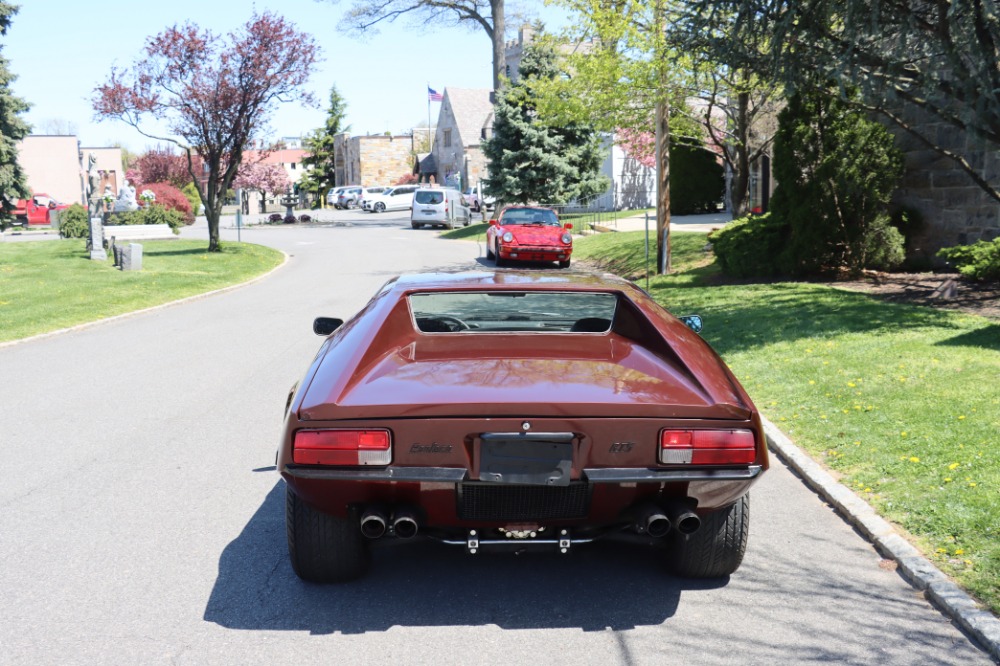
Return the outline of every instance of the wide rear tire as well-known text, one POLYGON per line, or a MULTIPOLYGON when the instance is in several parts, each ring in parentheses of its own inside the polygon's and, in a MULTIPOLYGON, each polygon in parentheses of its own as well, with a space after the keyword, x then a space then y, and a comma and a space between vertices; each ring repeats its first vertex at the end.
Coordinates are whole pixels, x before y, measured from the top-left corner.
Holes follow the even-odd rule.
POLYGON ((738 569, 744 556, 749 529, 749 495, 745 494, 732 505, 703 516, 700 528, 691 535, 682 535, 675 530, 667 540, 668 552, 666 562, 668 569, 675 575, 691 578, 718 578, 730 575, 738 569))
POLYGON ((302 580, 318 583, 330 583, 347 581, 359 578, 367 572, 370 564, 370 552, 368 544, 355 521, 335 517, 312 508, 300 499, 290 488, 286 486, 286 529, 289 554, 293 570, 302 580))

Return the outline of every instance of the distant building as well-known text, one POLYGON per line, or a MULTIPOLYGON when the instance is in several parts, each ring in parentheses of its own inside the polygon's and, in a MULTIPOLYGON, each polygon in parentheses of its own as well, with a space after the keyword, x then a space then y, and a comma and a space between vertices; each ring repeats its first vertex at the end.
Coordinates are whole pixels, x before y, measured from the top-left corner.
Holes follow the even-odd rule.
POLYGON ((415 135, 380 135, 352 136, 344 132, 334 137, 335 182, 337 186, 351 185, 374 186, 392 185, 414 172, 415 154, 415 135))
POLYGON ((250 164, 259 163, 267 165, 278 165, 284 169, 293 186, 297 184, 307 169, 302 163, 302 159, 309 154, 307 150, 290 148, 267 151, 248 150, 243 153, 243 164, 250 164))
POLYGON ((432 174, 436 183, 458 187, 464 190, 476 183, 486 175, 486 160, 480 144, 492 128, 493 120, 493 106, 490 99, 491 90, 485 89, 468 89, 445 87, 430 158, 421 162, 421 180, 427 181, 432 174))
POLYGON ((27 177, 28 187, 34 193, 45 193, 64 203, 85 203, 86 172, 90 153, 97 157, 96 166, 101 176, 101 191, 107 185, 116 196, 124 180, 121 149, 116 147, 82 147, 75 135, 30 135, 17 144, 18 160, 27 177))

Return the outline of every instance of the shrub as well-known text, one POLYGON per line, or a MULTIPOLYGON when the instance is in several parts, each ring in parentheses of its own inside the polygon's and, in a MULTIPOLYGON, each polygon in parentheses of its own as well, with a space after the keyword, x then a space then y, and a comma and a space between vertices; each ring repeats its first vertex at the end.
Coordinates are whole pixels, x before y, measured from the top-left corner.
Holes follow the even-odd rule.
POLYGON ((180 211, 168 209, 158 203, 154 203, 144 208, 133 211, 112 213, 108 219, 108 226, 125 225, 140 225, 167 224, 175 234, 180 234, 180 228, 187 223, 180 211))
POLYGON ((787 241, 789 230, 788 223, 768 213, 761 216, 749 216, 732 222, 721 229, 711 232, 709 238, 721 270, 726 274, 735 277, 769 277, 781 274, 779 258, 787 241))
POLYGON ((283 222, 287 224, 297 223, 297 218, 293 215, 290 214, 283 217, 283 222))
POLYGON ((670 148, 670 207, 672 215, 681 215, 701 213, 715 209, 716 204, 724 197, 725 183, 723 166, 719 163, 715 154, 703 148, 672 142, 670 148))
POLYGON ((185 224, 192 224, 194 221, 194 215, 192 211, 191 203, 185 195, 177 188, 167 183, 153 183, 145 184, 142 188, 151 190, 156 195, 155 204, 163 207, 169 210, 173 210, 177 211, 181 214, 185 224))
POLYGON ((66 209, 61 212, 60 218, 59 233, 62 238, 87 238, 89 234, 89 222, 87 210, 80 204, 74 203, 66 209))
POLYGON ((279 213, 273 213, 268 216, 268 223, 279 223, 283 221, 283 216, 279 213))
POLYGON ((981 240, 971 245, 963 245, 944 248, 939 251, 937 255, 952 263, 963 276, 979 281, 1000 280, 1000 236, 990 241, 981 240))
POLYGON ((181 192, 188 200, 191 205, 192 216, 196 218, 199 214, 201 209, 201 200, 196 187, 193 183, 189 182, 182 188, 181 192))
POLYGON ((310 215, 306 214, 301 214, 298 218, 299 223, 300 222, 311 222, 312 219, 310 215))
POLYGON ((902 153, 893 145, 893 137, 882 125, 853 109, 836 95, 817 93, 796 93, 779 115, 779 125, 774 144, 774 172, 778 185, 772 200, 771 213, 788 224, 789 235, 782 257, 782 271, 795 275, 829 272, 841 269, 856 272, 869 267, 898 265, 902 249, 902 235, 887 230, 889 200, 903 171, 902 153), (888 242, 892 245, 883 251, 878 248, 880 242, 888 242))

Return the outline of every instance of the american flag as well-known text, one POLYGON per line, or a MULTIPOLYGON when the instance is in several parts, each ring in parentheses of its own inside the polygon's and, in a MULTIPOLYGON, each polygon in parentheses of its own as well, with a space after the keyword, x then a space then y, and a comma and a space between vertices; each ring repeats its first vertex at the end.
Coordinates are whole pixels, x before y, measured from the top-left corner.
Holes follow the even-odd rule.
POLYGON ((427 88, 429 101, 438 102, 443 101, 443 94, 439 93, 432 89, 428 86, 427 88))

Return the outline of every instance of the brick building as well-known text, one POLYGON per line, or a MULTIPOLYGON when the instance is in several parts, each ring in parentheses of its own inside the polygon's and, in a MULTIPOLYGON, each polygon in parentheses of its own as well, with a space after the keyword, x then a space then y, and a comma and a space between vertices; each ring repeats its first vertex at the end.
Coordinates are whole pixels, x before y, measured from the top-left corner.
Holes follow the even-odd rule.
POLYGON ((413 173, 415 157, 415 138, 411 135, 401 135, 391 136, 383 135, 351 136, 345 132, 335 137, 335 176, 336 186, 353 185, 374 186, 395 184, 402 178, 413 173))

